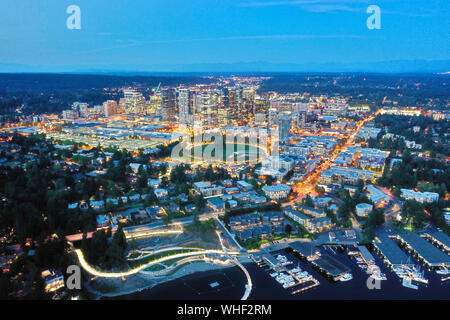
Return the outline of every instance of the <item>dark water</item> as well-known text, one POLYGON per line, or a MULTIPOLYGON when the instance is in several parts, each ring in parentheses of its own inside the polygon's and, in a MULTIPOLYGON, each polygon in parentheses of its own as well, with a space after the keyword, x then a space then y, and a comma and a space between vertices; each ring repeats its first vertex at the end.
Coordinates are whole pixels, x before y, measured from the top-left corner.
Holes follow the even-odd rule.
MULTIPOLYGON (((311 264, 302 261, 292 253, 284 251, 279 253, 286 255, 288 259, 294 262, 289 268, 299 265, 302 269, 307 271, 320 282, 319 286, 303 293, 295 295, 290 294, 291 289, 285 289, 263 269, 251 262, 245 265, 250 273, 253 284, 253 289, 249 299, 304 299, 350 299, 354 300, 361 299, 450 299, 450 281, 440 282, 440 276, 435 273, 424 270, 424 275, 429 281, 429 285, 419 284, 418 290, 403 287, 400 278, 389 270, 379 257, 373 253, 377 264, 386 275, 387 280, 381 282, 381 289, 368 289, 366 283, 368 276, 365 271, 359 268, 355 260, 349 258, 346 253, 334 252, 328 249, 322 249, 322 252, 330 255, 352 269, 353 280, 345 282, 334 282, 328 279, 312 268, 311 264)), ((151 289, 118 298, 121 299, 137 299, 141 300, 170 299, 188 300, 193 299, 240 299, 245 291, 246 278, 240 269, 234 267, 221 270, 208 271, 186 276, 157 286, 151 289), (218 281, 219 286, 211 289, 210 284, 218 281)), ((411 256, 411 262, 418 264, 411 256)))

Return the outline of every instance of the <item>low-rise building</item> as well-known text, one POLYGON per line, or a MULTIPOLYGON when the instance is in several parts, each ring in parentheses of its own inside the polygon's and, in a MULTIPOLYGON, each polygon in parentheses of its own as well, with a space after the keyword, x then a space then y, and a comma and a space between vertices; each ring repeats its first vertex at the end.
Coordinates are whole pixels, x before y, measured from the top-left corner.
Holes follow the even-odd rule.
POLYGON ((401 189, 401 195, 403 199, 408 200, 415 200, 422 203, 426 203, 437 202, 439 199, 439 194, 434 192, 422 192, 416 191, 409 189, 401 189))
POLYGON ((168 191, 167 189, 159 188, 154 190, 154 193, 158 199, 164 198, 168 196, 168 191))
POLYGON ((305 228, 308 232, 313 233, 319 232, 335 227, 331 220, 327 217, 314 218, 300 212, 289 207, 288 207, 283 210, 283 212, 285 215, 299 224, 305 228))
POLYGON ((211 209, 216 212, 224 211, 225 209, 225 203, 221 198, 217 197, 215 198, 211 198, 207 200, 207 206, 211 209))
POLYGON ((291 187, 287 185, 281 183, 273 186, 266 186, 262 188, 262 189, 267 196, 272 200, 276 200, 283 199, 287 198, 291 190, 291 187))
POLYGON ((369 215, 371 213, 373 209, 373 205, 366 203, 361 203, 356 205, 356 212, 357 216, 361 217, 365 217, 369 215))
POLYGON ((50 270, 48 269, 41 272, 41 278, 43 279, 44 283, 44 289, 47 293, 50 292, 54 292, 64 287, 65 286, 63 274, 60 271, 56 270, 50 270))

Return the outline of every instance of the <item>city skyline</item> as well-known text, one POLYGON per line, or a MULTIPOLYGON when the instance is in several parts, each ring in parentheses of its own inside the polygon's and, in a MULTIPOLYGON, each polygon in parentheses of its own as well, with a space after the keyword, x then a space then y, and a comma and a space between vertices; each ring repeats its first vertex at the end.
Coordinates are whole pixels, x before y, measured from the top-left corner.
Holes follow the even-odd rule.
MULTIPOLYGON (((450 273, 450 55, 449 0, 287 0, 64 0, 24 1, 3 0, 0 15, 0 300, 145 300, 150 312, 161 311, 169 318, 204 317, 275 316, 283 310, 296 315, 308 310, 324 314, 306 301, 336 302, 330 313, 355 311, 341 302, 404 300, 449 300, 450 273), (297 300, 295 304, 278 305, 279 300, 297 300)), ((399 306, 400 311, 416 309, 399 306)))

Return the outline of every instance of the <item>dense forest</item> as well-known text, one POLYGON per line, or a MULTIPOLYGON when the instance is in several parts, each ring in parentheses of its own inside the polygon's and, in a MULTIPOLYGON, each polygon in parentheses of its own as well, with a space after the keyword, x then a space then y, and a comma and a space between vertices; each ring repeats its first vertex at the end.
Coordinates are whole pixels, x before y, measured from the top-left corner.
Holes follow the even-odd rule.
POLYGON ((33 114, 59 112, 67 108, 75 101, 87 102, 91 106, 102 103, 108 99, 113 99, 118 100, 117 91, 108 90, 104 91, 105 88, 140 87, 151 93, 149 88, 157 87, 160 82, 163 86, 174 86, 184 84, 209 83, 211 79, 193 76, 120 76, 98 75, 70 74, 0 74, 0 114, 9 114, 14 112, 17 107, 24 105, 23 113, 28 114, 33 114))
POLYGON ((406 74, 402 75, 374 74, 276 74, 270 79, 264 82, 260 89, 260 92, 274 91, 282 93, 305 92, 312 94, 339 95, 351 97, 350 102, 355 104, 362 103, 366 103, 380 106, 382 101, 386 98, 398 102, 399 106, 419 106, 426 107, 431 98, 435 107, 447 108, 450 101, 450 92, 448 89, 448 75, 422 75, 406 74))

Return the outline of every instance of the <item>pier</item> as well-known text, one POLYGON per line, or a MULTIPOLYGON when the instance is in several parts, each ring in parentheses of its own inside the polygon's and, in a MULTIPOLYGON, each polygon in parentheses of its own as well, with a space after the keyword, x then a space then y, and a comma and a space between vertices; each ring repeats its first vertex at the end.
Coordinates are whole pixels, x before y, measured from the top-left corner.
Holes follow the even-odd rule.
POLYGON ((360 257, 362 258, 366 265, 368 265, 374 263, 375 259, 365 246, 358 246, 358 248, 360 252, 360 257))
POLYGON ((297 294, 302 293, 311 289, 320 285, 319 281, 315 279, 311 280, 309 280, 313 282, 312 284, 306 287, 301 288, 296 290, 292 292, 293 295, 297 294))
POLYGON ((446 233, 440 232, 436 232, 432 233, 427 233, 423 235, 423 236, 436 246, 442 250, 449 255, 450 255, 450 237, 445 234, 446 233))
POLYGON ((384 260, 388 267, 393 268, 398 267, 396 266, 413 265, 409 261, 409 259, 405 252, 403 252, 394 240, 385 235, 378 237, 378 241, 374 239, 373 243, 374 247, 377 252, 384 260))
POLYGON ((336 281, 340 279, 342 276, 350 271, 350 268, 349 268, 333 258, 331 256, 327 255, 322 255, 317 259, 316 259, 310 262, 321 271, 331 278, 336 281))
POLYGON ((317 247, 310 243, 305 242, 301 242, 297 241, 299 242, 293 242, 289 244, 289 247, 303 258, 309 261, 315 260, 319 257, 320 253, 319 249, 317 247))
MULTIPOLYGON (((285 266, 293 264, 292 261, 279 260, 269 253, 266 253, 261 256, 261 259, 253 258, 253 260, 258 266, 262 267, 266 267, 265 271, 268 272, 271 270, 275 271, 278 274, 283 274, 287 276, 291 276, 293 281, 289 284, 282 287, 289 289, 297 286, 306 284, 311 283, 311 285, 296 290, 290 293, 295 294, 299 293, 304 292, 317 286, 321 283, 310 275, 309 273, 307 277, 302 277, 296 274, 299 272, 294 272, 293 269, 287 269, 285 266)), ((278 279, 274 279, 281 284, 282 282, 278 281, 278 279)))
POLYGON ((446 254, 431 243, 415 233, 410 232, 408 233, 402 233, 395 237, 401 244, 405 246, 406 250, 412 253, 420 261, 426 266, 430 268, 445 267, 450 266, 450 256, 446 254))

